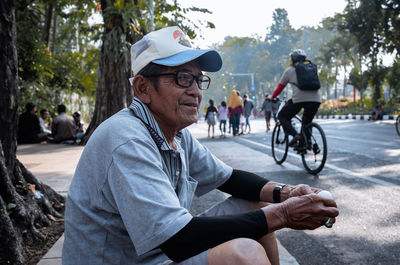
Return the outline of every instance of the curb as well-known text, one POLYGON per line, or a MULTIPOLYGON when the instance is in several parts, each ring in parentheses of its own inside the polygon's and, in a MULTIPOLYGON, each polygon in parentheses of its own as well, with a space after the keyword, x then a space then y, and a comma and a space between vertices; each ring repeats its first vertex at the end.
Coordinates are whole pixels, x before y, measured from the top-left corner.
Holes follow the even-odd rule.
MULTIPOLYGON (((346 115, 316 115, 316 118, 321 119, 333 119, 352 120, 350 119, 357 120, 370 120, 368 119, 372 116, 370 114, 360 115, 355 115, 350 114, 346 115)), ((383 120, 396 120, 399 115, 383 115, 382 121, 383 120)))

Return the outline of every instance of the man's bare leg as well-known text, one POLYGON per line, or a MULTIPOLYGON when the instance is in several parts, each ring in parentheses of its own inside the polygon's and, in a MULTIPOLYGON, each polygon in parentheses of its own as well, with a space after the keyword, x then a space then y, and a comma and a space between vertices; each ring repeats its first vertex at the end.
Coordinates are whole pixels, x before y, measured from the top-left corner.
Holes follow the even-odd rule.
POLYGON ((211 265, 271 265, 264 248, 260 243, 254 240, 246 238, 239 238, 232 240, 228 241, 209 250, 208 255, 208 264, 211 265))
MULTIPOLYGON (((269 260, 272 265, 278 265, 280 264, 279 255, 279 251, 278 247, 275 233, 274 232, 266 235, 259 239, 258 241, 264 248, 269 260)), ((260 202, 251 202, 251 209, 254 210, 259 209, 268 205, 270 203, 260 202)))
POLYGON ((257 241, 264 247, 269 260, 272 265, 280 265, 279 254, 278 246, 275 234, 274 232, 266 235, 257 241))

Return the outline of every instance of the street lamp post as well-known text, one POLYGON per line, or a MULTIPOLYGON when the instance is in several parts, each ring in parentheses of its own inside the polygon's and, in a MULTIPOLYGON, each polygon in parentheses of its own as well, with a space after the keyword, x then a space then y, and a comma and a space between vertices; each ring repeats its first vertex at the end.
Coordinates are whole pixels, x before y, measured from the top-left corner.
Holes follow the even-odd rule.
MULTIPOLYGON (((252 95, 253 93, 253 99, 255 99, 255 90, 254 77, 254 73, 226 73, 228 75, 233 77, 236 76, 246 76, 250 77, 251 81, 250 89, 251 93, 252 95)), ((225 73, 223 74, 224 76, 225 74, 225 73)))
POLYGON ((229 76, 250 76, 251 80, 251 85, 250 90, 254 90, 255 89, 254 80, 254 73, 228 73, 229 76))

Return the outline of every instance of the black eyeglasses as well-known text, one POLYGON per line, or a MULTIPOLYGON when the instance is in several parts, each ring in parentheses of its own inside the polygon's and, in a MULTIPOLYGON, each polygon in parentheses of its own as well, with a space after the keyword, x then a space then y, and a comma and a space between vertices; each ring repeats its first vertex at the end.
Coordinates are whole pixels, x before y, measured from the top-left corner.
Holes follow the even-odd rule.
POLYGON ((184 70, 181 70, 169 73, 165 73, 150 75, 146 75, 146 77, 154 77, 170 75, 174 75, 176 84, 184 88, 190 88, 193 83, 195 79, 199 89, 203 90, 207 90, 209 87, 211 80, 209 76, 203 75, 201 74, 196 76, 191 73, 184 70))

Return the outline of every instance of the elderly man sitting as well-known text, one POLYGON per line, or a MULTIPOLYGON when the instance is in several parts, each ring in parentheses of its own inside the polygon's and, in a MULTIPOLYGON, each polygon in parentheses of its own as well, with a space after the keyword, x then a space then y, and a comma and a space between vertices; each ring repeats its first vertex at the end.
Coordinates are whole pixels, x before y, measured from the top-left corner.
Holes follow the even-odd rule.
POLYGON ((130 107, 122 110, 101 124, 90 138, 82 154, 69 190, 65 216, 65 239, 63 249, 63 264, 178 264, 279 264, 278 252, 274 231, 286 227, 297 229, 316 229, 330 218, 334 219, 338 214, 335 201, 315 195, 320 190, 304 185, 292 186, 270 181, 252 173, 231 168, 214 156, 193 137, 186 127, 197 121, 202 92, 210 87, 210 78, 201 71, 216 72, 222 67, 221 56, 215 50, 199 50, 191 48, 189 41, 179 27, 170 27, 149 33, 131 47, 133 76, 132 85, 135 97, 130 107), (189 211, 194 194, 202 195, 216 188, 233 196, 199 216, 192 216, 189 211))

